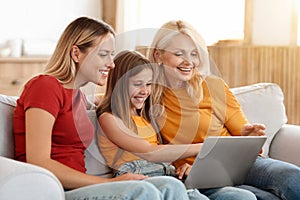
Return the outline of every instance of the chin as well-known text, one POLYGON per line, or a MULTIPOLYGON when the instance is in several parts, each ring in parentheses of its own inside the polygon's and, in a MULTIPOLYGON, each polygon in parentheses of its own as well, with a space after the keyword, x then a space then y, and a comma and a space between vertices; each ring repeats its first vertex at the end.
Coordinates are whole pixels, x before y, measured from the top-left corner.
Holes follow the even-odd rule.
POLYGON ((143 105, 135 105, 135 108, 138 109, 142 109, 143 105))
POLYGON ((102 86, 104 86, 106 83, 106 79, 100 79, 99 81, 98 79, 97 85, 102 86))
POLYGON ((183 76, 183 81, 188 81, 193 77, 189 75, 187 76, 183 76))

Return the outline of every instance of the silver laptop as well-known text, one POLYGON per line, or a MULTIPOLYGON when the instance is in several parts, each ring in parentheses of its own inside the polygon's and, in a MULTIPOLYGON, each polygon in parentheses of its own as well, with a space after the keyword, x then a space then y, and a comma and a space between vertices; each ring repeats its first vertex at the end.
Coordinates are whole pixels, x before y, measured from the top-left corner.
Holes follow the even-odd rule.
POLYGON ((184 182, 188 189, 193 188, 201 189, 210 188, 239 185, 243 184, 251 167, 259 154, 267 138, 266 136, 212 136, 206 138, 202 148, 198 154, 189 173, 184 182))

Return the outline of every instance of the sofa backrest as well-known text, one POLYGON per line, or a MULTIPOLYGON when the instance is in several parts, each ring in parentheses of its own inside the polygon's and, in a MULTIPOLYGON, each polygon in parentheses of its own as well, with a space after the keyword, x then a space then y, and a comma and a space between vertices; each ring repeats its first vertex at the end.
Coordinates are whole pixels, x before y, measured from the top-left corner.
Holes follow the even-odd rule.
POLYGON ((285 107, 284 102, 284 95, 281 89, 277 84, 271 83, 259 83, 240 87, 230 89, 234 94, 239 102, 246 116, 250 123, 261 123, 265 124, 266 128, 267 141, 263 147, 263 155, 268 157, 269 151, 269 147, 275 135, 282 126, 287 123, 287 119, 285 107))
MULTIPOLYGON (((264 154, 268 156, 269 146, 275 134, 287 120, 284 103, 283 104, 284 97, 281 89, 278 85, 271 83, 259 83, 255 84, 231 89, 237 98, 246 116, 251 123, 257 122, 266 124, 266 131, 268 138, 263 150, 264 154)), ((11 158, 15 157, 14 156, 13 122, 13 112, 16 105, 16 101, 17 97, 13 97, 0 94, 0 156, 11 158)), ((99 150, 96 142, 97 140, 97 132, 100 128, 97 120, 95 111, 90 109, 87 113, 95 128, 95 137, 91 144, 85 152, 86 158, 85 158, 87 173, 97 175, 111 176, 111 170, 106 166, 105 161, 99 150)))
POLYGON ((13 115, 14 109, 16 105, 16 101, 17 97, 8 96, 0 94, 0 156, 8 157, 9 158, 13 158, 14 156, 14 147, 13 128, 13 115))

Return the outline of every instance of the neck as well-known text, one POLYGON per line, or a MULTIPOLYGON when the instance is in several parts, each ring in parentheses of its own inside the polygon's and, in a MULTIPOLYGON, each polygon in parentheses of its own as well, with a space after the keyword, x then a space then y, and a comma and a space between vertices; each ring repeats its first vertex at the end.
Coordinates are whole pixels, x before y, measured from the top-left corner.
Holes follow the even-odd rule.
POLYGON ((171 80, 167 79, 167 83, 166 83, 168 87, 173 88, 171 89, 176 89, 185 88, 187 84, 187 83, 186 81, 178 80, 171 80))
POLYGON ((63 85, 63 86, 68 89, 80 89, 78 88, 82 87, 88 83, 80 83, 80 81, 73 81, 71 82, 63 85))

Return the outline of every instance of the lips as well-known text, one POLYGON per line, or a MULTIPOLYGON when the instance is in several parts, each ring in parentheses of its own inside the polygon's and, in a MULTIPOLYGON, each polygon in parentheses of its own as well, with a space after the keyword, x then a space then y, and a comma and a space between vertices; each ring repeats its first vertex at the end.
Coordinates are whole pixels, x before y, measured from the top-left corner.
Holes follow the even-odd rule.
POLYGON ((191 72, 192 68, 181 67, 177 67, 177 69, 183 72, 191 72))
POLYGON ((109 72, 109 70, 99 70, 99 71, 102 75, 107 76, 109 72))
POLYGON ((147 97, 134 97, 135 100, 140 103, 143 103, 147 97))

